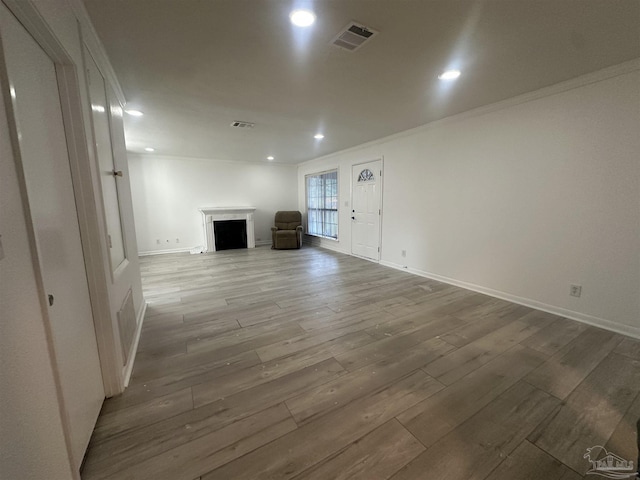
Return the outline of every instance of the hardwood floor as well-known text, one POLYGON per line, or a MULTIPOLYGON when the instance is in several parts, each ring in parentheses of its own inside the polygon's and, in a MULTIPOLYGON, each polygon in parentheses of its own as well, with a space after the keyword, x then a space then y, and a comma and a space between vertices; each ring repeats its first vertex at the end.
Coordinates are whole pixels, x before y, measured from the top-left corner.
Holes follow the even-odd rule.
POLYGON ((599 445, 630 461, 637 459, 635 423, 640 415, 640 341, 345 255, 311 247, 290 251, 275 251, 264 247, 202 255, 175 254, 141 258, 145 296, 149 303, 131 383, 123 395, 105 401, 83 467, 83 479, 225 480, 246 479, 401 479, 572 480, 582 478, 591 466, 584 457, 587 448, 599 445))

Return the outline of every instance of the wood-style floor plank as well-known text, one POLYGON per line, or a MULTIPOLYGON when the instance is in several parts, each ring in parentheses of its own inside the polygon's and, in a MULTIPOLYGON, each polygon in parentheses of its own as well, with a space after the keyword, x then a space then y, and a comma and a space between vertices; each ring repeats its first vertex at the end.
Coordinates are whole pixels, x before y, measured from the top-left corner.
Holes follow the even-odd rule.
POLYGON ((568 320, 564 318, 557 318, 555 321, 537 333, 526 339, 521 343, 525 346, 541 352, 549 356, 556 354, 562 348, 574 339, 588 328, 586 325, 573 321, 568 320))
POLYGON ((452 346, 441 340, 434 338, 421 343, 414 347, 396 355, 363 367, 286 401, 288 407, 297 423, 302 424, 327 413, 332 410, 341 408, 353 400, 378 388, 391 383, 396 379, 404 376, 418 369, 451 350, 452 346))
POLYGON ((640 392, 640 362, 618 354, 609 354, 567 398, 557 411, 528 439, 533 443, 581 474, 585 474, 589 466, 584 460, 583 456, 587 448, 599 445, 604 446, 633 402, 640 392))
POLYGON ((451 432, 393 476, 393 480, 415 479, 424 478, 425 473, 434 479, 445 478, 449 480, 476 480, 483 479, 502 462, 553 409, 560 402, 546 393, 520 381, 470 419, 451 432))
POLYGON ((572 341, 560 350, 546 362, 527 376, 526 381, 531 384, 561 399, 566 398, 584 379, 623 339, 620 335, 596 329, 587 329, 572 341))
POLYGON ((283 404, 279 404, 239 421, 153 457, 137 463, 125 472, 117 472, 107 478, 114 480, 189 480, 200 474, 210 471, 296 429, 296 425, 283 404))
POLYGON ((462 347, 425 367, 425 371, 446 385, 450 385, 474 370, 487 363, 520 342, 532 335, 552 321, 548 318, 539 321, 537 317, 529 318, 525 317, 515 319, 508 324, 462 347))
POLYGON ((203 255, 171 254, 140 258, 144 292, 148 305, 130 385, 122 395, 105 401, 81 471, 83 480, 340 479, 377 479, 579 480, 588 467, 583 450, 598 443, 624 458, 635 459, 635 423, 640 414, 639 341, 526 307, 319 248, 279 251, 261 247, 203 255))
POLYGON ((488 480, 504 480, 508 479, 529 480, 561 480, 565 474, 570 472, 568 468, 548 454, 525 440, 485 479, 488 480))
POLYGON ((432 397, 412 407, 398 416, 399 421, 411 431, 425 446, 429 447, 488 405, 527 374, 543 362, 542 354, 521 346, 515 346, 502 355, 471 373, 461 381, 454 384, 442 390, 432 397))
POLYGON ((102 447, 95 454, 86 458, 85 470, 96 472, 94 478, 102 478, 105 473, 110 473, 123 467, 130 468, 143 460, 155 456, 217 430, 278 403, 305 390, 326 382, 346 371, 332 358, 275 380, 240 392, 171 417, 104 440, 102 447))
MULTIPOLYGON (((632 460, 640 458, 640 454, 637 448, 638 431, 636 426, 636 422, 640 422, 640 394, 638 394, 630 407, 611 435, 606 445, 606 449, 627 460, 632 460)), ((634 465, 638 466, 637 460, 634 465)))
POLYGON ((338 454, 295 477, 295 480, 384 480, 388 478, 414 458, 425 450, 424 446, 419 442, 396 421, 392 419, 355 442, 351 444, 338 454))
POLYGON ((258 449, 203 476, 203 480, 223 479, 250 480, 261 478, 269 478, 276 479, 291 478, 340 450, 388 421, 401 412, 438 391, 443 386, 419 370, 383 389, 371 395, 350 403, 341 409, 333 411, 258 449))

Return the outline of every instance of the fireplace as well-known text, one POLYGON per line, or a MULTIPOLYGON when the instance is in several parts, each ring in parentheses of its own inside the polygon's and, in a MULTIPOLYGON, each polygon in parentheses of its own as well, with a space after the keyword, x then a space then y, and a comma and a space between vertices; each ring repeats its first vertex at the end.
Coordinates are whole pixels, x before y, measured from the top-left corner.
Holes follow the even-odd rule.
POLYGON ((203 217, 203 226, 205 245, 205 251, 208 252, 233 248, 255 248, 254 220, 253 217, 254 207, 204 207, 199 209, 203 217), (244 238, 243 246, 228 246, 231 245, 237 245, 244 238))
POLYGON ((221 220, 213 222, 214 227, 215 251, 223 250, 247 248, 247 243, 246 220, 221 220))

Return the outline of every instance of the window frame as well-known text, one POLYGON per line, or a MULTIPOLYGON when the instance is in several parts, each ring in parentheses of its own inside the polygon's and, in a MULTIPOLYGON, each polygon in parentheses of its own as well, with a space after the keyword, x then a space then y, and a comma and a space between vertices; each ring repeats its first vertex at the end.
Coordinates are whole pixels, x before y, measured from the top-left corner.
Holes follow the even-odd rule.
POLYGON ((339 186, 340 182, 339 177, 339 167, 312 173, 304 175, 306 218, 306 230, 305 234, 311 236, 335 241, 339 241, 339 213, 340 197, 339 186), (332 174, 330 173, 335 173, 336 177, 336 208, 334 209, 318 208, 310 209, 309 204, 309 177, 319 177, 323 175, 332 174), (336 235, 335 237, 327 235, 311 232, 309 221, 309 212, 310 210, 335 212, 335 227, 336 235))

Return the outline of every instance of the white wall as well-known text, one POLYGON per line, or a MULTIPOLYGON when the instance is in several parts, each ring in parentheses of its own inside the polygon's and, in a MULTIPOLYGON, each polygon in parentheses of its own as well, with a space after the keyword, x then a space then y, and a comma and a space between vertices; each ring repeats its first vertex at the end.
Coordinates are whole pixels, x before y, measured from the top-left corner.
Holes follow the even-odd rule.
POLYGON ((257 207, 254 216, 256 243, 270 243, 275 211, 297 209, 296 167, 290 165, 216 161, 214 160, 129 154, 129 163, 135 220, 139 252, 146 253, 189 248, 205 244, 202 218, 198 207, 247 206, 257 207), (161 239, 161 244, 157 244, 157 239, 161 239))
POLYGON ((469 112, 398 135, 303 164, 298 172, 299 208, 304 209, 304 174, 336 167, 340 168, 340 242, 316 239, 315 243, 344 252, 350 252, 350 197, 351 165, 384 157, 383 209, 381 263, 418 273, 640 337, 640 62, 635 61, 473 112, 469 112), (582 284, 582 298, 569 297, 569 285, 582 284))

